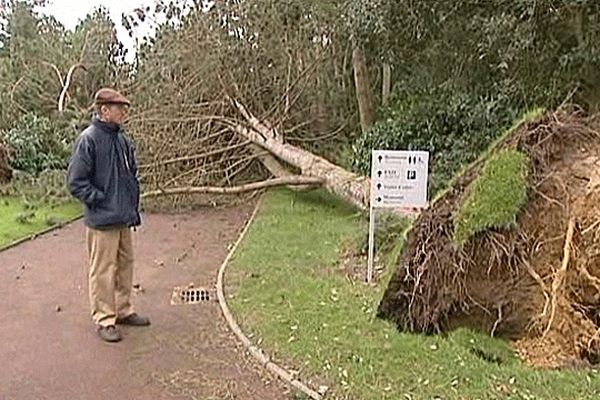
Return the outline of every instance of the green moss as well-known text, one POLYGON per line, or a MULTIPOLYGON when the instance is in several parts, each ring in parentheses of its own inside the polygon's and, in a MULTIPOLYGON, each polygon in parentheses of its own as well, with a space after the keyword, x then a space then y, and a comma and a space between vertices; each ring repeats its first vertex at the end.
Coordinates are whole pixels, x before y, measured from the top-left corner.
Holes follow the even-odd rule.
POLYGON ((494 228, 508 228, 516 224, 517 214, 527 201, 527 179, 529 167, 529 161, 526 155, 515 150, 501 150, 490 157, 486 162, 479 177, 469 187, 469 192, 455 219, 455 240, 461 246, 471 237, 479 232, 494 228))

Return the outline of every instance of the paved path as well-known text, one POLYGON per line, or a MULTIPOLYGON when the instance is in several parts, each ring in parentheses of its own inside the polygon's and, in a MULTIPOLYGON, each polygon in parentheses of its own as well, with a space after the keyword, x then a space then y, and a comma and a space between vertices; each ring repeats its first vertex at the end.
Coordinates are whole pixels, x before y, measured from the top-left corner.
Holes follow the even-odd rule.
POLYGON ((151 316, 153 325, 149 328, 124 328, 124 341, 115 345, 101 342, 93 330, 89 317, 86 284, 86 260, 83 224, 77 223, 0 254, 0 400, 93 400, 119 399, 130 400, 287 399, 289 394, 246 357, 227 329, 216 301, 201 305, 170 305, 172 288, 194 283, 196 287, 214 288, 218 268, 251 212, 251 205, 223 210, 206 210, 190 215, 150 215, 136 235, 135 243, 137 256, 135 282, 140 284, 144 292, 135 293, 133 301, 139 312, 151 316))

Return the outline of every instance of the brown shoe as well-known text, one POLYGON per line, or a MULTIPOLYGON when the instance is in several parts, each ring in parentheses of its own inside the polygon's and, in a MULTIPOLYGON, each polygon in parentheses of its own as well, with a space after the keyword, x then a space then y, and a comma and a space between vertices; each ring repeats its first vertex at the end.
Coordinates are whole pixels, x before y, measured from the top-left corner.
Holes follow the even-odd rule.
POLYGON ((122 340, 122 336, 120 332, 116 326, 113 325, 109 326, 99 326, 97 331, 102 340, 112 343, 118 342, 122 340))
POLYGON ((117 320, 117 324, 133 326, 149 326, 150 322, 149 318, 145 317, 143 317, 135 313, 123 318, 118 318, 117 320))

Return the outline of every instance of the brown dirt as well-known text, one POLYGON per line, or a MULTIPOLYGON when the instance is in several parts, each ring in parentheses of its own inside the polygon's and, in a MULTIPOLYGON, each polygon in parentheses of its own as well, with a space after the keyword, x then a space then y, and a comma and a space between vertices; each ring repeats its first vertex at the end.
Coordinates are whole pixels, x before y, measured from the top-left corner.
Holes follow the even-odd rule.
POLYGON ((187 215, 150 215, 136 235, 137 260, 135 282, 142 286, 133 299, 139 312, 151 316, 153 324, 150 328, 130 328, 124 330, 125 339, 120 343, 111 345, 100 341, 92 329, 87 302, 84 229, 79 222, 60 230, 0 254, 0 365, 0 400, 123 399, 131 400, 194 399, 288 399, 289 392, 248 358, 228 330, 216 301, 200 305, 170 305, 172 288, 194 283, 196 287, 214 288, 218 269, 230 246, 235 241, 253 206, 249 205, 221 210, 209 209, 187 215))
POLYGON ((518 228, 511 230, 493 230, 476 236, 461 250, 453 242, 453 216, 483 164, 478 161, 456 181, 452 188, 418 219, 409 237, 407 248, 379 307, 379 315, 395 322, 401 330, 431 333, 442 332, 465 326, 514 340, 521 356, 533 365, 554 368, 588 365, 600 362, 600 236, 600 178, 600 136, 595 129, 600 126, 597 118, 584 118, 576 113, 561 110, 536 122, 524 124, 497 146, 504 148, 515 148, 528 154, 532 162, 529 202, 518 218, 518 228), (573 222, 573 238, 566 246, 569 221, 573 222))

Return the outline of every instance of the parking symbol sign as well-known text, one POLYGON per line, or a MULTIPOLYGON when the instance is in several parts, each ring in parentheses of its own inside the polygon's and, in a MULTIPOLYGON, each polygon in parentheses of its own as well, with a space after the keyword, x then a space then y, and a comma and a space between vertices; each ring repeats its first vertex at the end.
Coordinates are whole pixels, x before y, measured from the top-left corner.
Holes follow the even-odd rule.
POLYGON ((374 150, 372 154, 372 173, 371 204, 376 207, 392 208, 401 207, 425 207, 427 203, 427 193, 428 173, 429 153, 424 151, 414 151, 374 150))

